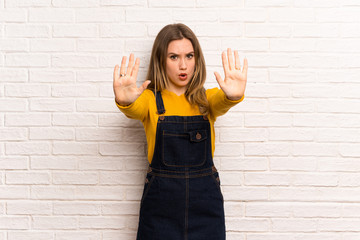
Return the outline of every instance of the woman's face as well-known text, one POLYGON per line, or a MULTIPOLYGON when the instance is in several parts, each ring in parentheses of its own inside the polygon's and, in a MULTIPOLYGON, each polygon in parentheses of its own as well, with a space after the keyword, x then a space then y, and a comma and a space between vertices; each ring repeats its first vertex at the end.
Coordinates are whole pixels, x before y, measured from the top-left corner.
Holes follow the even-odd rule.
POLYGON ((167 90, 171 91, 179 95, 184 94, 187 88, 187 86, 192 77, 194 73, 195 67, 195 56, 193 47, 191 41, 185 38, 179 40, 174 40, 169 43, 167 52, 166 65, 166 73, 170 81, 169 82, 167 90))

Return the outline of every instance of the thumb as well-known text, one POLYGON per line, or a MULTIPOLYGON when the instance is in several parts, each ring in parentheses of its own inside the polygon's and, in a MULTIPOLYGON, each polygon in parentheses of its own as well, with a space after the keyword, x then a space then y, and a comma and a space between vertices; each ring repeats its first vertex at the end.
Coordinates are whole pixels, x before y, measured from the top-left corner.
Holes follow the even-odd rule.
POLYGON ((218 72, 214 72, 214 74, 218 83, 220 87, 221 89, 224 82, 219 73, 218 72))
POLYGON ((140 87, 141 88, 139 88, 141 93, 146 89, 151 82, 150 80, 146 80, 140 87))

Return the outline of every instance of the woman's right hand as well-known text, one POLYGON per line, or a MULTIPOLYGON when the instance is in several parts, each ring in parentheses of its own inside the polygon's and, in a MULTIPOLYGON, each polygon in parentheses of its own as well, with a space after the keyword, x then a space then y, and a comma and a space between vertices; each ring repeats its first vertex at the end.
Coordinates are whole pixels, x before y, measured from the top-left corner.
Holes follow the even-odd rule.
POLYGON ((134 102, 138 98, 151 82, 150 80, 145 81, 138 89, 136 82, 138 72, 140 63, 140 59, 136 57, 135 66, 134 63, 134 54, 130 54, 129 63, 126 70, 126 56, 123 56, 120 69, 120 74, 119 71, 119 65, 116 65, 114 69, 113 84, 113 88, 115 96, 115 100, 119 105, 124 106, 128 105, 134 102))

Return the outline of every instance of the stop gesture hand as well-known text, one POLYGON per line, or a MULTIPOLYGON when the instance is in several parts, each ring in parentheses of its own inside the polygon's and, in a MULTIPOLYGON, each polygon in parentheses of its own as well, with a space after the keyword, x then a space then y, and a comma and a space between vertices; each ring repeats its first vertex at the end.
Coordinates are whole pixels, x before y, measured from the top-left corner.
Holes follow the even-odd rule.
POLYGON ((141 59, 137 58, 134 65, 134 54, 130 54, 129 63, 126 69, 126 58, 127 57, 123 56, 120 69, 120 75, 119 72, 119 65, 116 65, 114 69, 113 84, 113 88, 115 96, 115 101, 120 105, 125 106, 130 104, 134 102, 142 93, 147 87, 150 83, 150 80, 145 81, 138 89, 136 82, 138 72, 141 59))
POLYGON ((222 62, 225 75, 225 79, 223 80, 218 72, 214 72, 217 81, 220 87, 226 95, 228 99, 233 100, 239 100, 244 94, 246 86, 247 78, 248 63, 246 57, 244 60, 243 66, 241 70, 239 56, 237 51, 234 51, 235 63, 233 57, 230 47, 227 50, 227 57, 225 52, 222 53, 222 62))

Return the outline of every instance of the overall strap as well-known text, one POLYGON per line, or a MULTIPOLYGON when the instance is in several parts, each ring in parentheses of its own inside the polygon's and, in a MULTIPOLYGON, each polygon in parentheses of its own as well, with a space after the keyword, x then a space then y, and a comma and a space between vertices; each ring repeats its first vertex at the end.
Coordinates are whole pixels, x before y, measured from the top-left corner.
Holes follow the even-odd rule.
POLYGON ((154 90, 153 92, 156 98, 157 111, 157 115, 158 113, 159 115, 165 113, 165 110, 163 101, 162 96, 160 91, 156 92, 156 95, 154 90))

